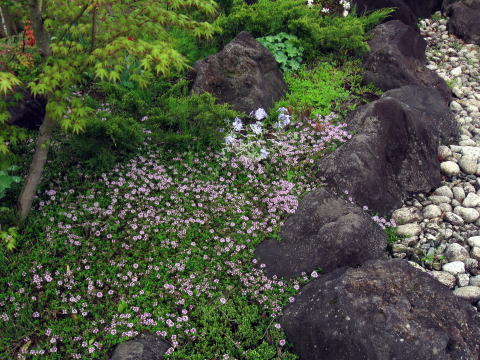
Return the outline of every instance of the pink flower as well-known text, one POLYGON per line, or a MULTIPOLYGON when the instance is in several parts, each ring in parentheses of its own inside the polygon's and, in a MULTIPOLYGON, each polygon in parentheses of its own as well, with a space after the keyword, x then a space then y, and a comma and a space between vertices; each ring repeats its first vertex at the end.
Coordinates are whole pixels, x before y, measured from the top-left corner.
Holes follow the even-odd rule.
POLYGON ((228 301, 226 299, 222 297, 222 299, 221 297, 219 301, 223 304, 224 304, 228 301))
POLYGON ((282 346, 284 346, 286 342, 283 338, 282 340, 279 341, 279 345, 282 346))

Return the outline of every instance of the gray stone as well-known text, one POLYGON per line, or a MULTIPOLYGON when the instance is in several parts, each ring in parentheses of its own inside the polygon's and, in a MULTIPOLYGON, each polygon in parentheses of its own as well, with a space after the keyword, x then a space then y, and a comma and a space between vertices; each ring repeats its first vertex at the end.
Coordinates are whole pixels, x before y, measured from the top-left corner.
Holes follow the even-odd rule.
POLYGON ((469 282, 470 276, 467 274, 458 274, 457 277, 457 283, 459 287, 469 286, 469 282))
POLYGON ((409 223, 411 224, 406 224, 398 226, 397 229, 397 234, 401 236, 405 236, 409 237, 414 236, 418 236, 422 232, 421 229, 420 225, 419 225, 415 223, 409 223))
POLYGON ((467 243, 472 247, 480 247, 480 236, 474 236, 467 239, 467 243))
POLYGON ((462 204, 465 207, 470 208, 474 208, 479 206, 480 204, 480 196, 479 196, 475 193, 472 192, 468 193, 465 199, 462 204))
POLYGON ((474 275, 476 275, 480 272, 478 268, 479 262, 479 261, 475 259, 470 258, 465 260, 464 260, 466 271, 474 275))
POLYGON ((429 274, 444 285, 452 289, 455 287, 456 283, 456 277, 453 275, 447 272, 443 271, 430 271, 429 274))
POLYGON ((480 275, 475 275, 477 276, 470 277, 469 284, 472 286, 480 287, 480 275))
POLYGON ((443 203, 449 203, 451 202, 451 198, 446 196, 432 195, 431 197, 430 195, 428 199, 434 204, 437 205, 439 205, 443 203))
POLYGON ((423 213, 424 218, 429 219, 436 218, 440 216, 442 212, 438 206, 433 204, 425 207, 423 213))
MULTIPOLYGON (((441 162, 442 161, 446 160, 448 157, 452 156, 452 152, 449 148, 448 146, 442 145, 438 147, 438 156, 441 162)), ((445 195, 443 194, 438 194, 441 195, 445 195)))
MULTIPOLYGON (((450 198, 451 200, 453 197, 453 193, 451 189, 447 186, 446 185, 438 188, 434 191, 434 195, 436 195, 450 198)), ((447 148, 448 150, 448 147, 444 147, 447 148)))
POLYGON ((462 70, 461 66, 459 66, 457 67, 452 70, 451 71, 451 75, 457 77, 461 75, 462 74, 462 70))
POLYGON ((473 247, 470 252, 470 255, 473 259, 480 260, 480 247, 473 247))
POLYGON ((445 221, 449 222, 450 224, 458 226, 462 226, 464 225, 464 221, 462 217, 458 215, 451 212, 446 212, 444 217, 445 221))
POLYGON ((117 345, 110 360, 162 360, 165 353, 170 347, 170 344, 161 338, 161 337, 149 334, 141 334, 133 339, 117 345))
POLYGON ((465 264, 461 261, 453 261, 455 262, 450 262, 442 266, 442 270, 452 274, 453 275, 457 275, 463 273, 465 273, 465 264))
POLYGON ((454 34, 455 36, 464 40, 465 42, 480 45, 480 0, 464 0, 462 1, 456 2, 446 8, 446 14, 449 18, 447 25, 448 31, 450 34, 454 34))
POLYGON ((459 186, 456 186, 452 188, 452 190, 455 200, 460 201, 458 202, 462 203, 466 196, 463 188, 459 186))
POLYGON ((477 159, 473 157, 469 156, 462 156, 458 164, 463 172, 467 174, 475 174, 477 170, 477 159))
POLYGON ((443 173, 450 176, 455 176, 460 174, 460 169, 456 162, 450 161, 445 161, 440 164, 440 168, 443 173))
POLYGON ((462 261, 468 258, 469 256, 468 251, 461 245, 457 243, 453 243, 448 245, 445 251, 444 256, 450 261, 448 262, 458 261, 462 261))
POLYGON ((460 287, 454 290, 453 293, 455 295, 468 301, 473 302, 480 300, 480 287, 474 286, 467 286, 463 287, 460 287))
POLYGON ((452 212, 452 207, 451 205, 446 203, 441 203, 443 204, 439 204, 439 206, 442 212, 444 213, 448 212, 452 212))
POLYGON ((423 218, 422 214, 420 210, 414 207, 405 207, 398 209, 393 212, 392 217, 396 223, 397 225, 401 225, 411 223, 418 222, 423 220, 423 218))
POLYGON ((463 220, 467 223, 471 223, 476 221, 480 216, 479 212, 476 210, 471 208, 467 208, 458 206, 454 209, 454 213, 462 217, 463 220))

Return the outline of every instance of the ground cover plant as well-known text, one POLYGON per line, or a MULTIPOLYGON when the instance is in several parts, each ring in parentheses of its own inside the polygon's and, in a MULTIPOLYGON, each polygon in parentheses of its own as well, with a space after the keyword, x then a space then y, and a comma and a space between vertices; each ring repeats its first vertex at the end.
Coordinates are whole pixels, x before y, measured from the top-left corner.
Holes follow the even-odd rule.
MULTIPOLYGON (((292 281, 266 277, 253 255, 256 245, 267 237, 279 238, 279 231, 285 219, 294 212, 303 195, 320 185, 313 173, 314 161, 352 137, 345 131, 344 114, 363 100, 363 95, 376 90, 362 84, 360 62, 345 56, 345 48, 339 47, 335 54, 320 54, 308 60, 298 72, 284 72, 291 91, 268 113, 261 108, 249 114, 241 114, 215 102, 209 94, 189 96, 185 72, 157 78, 144 90, 130 78, 141 67, 135 59, 128 58, 115 84, 95 80, 95 74, 87 71, 72 96, 92 111, 82 136, 68 135, 58 129, 52 135, 50 156, 32 214, 20 229, 16 229, 13 212, 2 213, 0 235, 0 359, 107 359, 115 345, 144 332, 160 335, 171 344, 166 359, 296 359, 277 320, 283 307, 291 302, 302 284, 318 276, 317 270, 292 281)), ((223 34, 201 48, 195 48, 191 32, 175 29, 171 35, 190 63, 208 54, 229 35, 223 34)), ((19 167, 7 176, 24 175, 34 150, 33 138, 12 148, 19 167)), ((275 4, 287 7, 294 3, 298 12, 325 9, 320 3, 283 0, 275 4)), ((10 179, 0 206, 13 204, 21 186, 10 179)), ((235 16, 245 10, 235 1, 220 1, 225 16, 235 16)), ((374 215, 379 225, 388 229, 391 223, 374 215)), ((203 20, 199 14, 188 13, 193 18, 203 20)), ((337 17, 343 17, 344 3, 337 17)))

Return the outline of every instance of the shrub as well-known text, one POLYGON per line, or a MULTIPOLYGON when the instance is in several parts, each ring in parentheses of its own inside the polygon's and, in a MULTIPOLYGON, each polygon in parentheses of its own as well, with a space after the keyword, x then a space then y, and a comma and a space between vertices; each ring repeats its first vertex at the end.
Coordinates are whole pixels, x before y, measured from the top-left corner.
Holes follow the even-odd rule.
POLYGON ((215 45, 212 41, 204 40, 200 41, 193 36, 189 31, 183 29, 177 28, 172 28, 170 31, 170 35, 175 45, 175 48, 183 55, 188 59, 191 64, 192 64, 198 60, 206 57, 217 52, 217 49, 215 45))
POLYGON ((337 69, 332 65, 326 62, 322 62, 309 72, 304 66, 299 72, 285 73, 285 80, 289 87, 290 92, 274 106, 279 107, 287 107, 291 106, 297 111, 304 111, 307 109, 314 115, 319 114, 324 116, 335 110, 333 102, 347 99, 350 93, 343 88, 344 79, 348 76, 342 71, 337 69))
POLYGON ((244 29, 256 37, 263 37, 284 32, 296 35, 301 41, 307 60, 313 60, 321 52, 327 51, 345 55, 347 53, 360 54, 368 50, 367 37, 366 33, 376 24, 386 17, 393 10, 389 9, 378 10, 368 15, 354 16, 355 9, 347 16, 325 14, 321 12, 322 6, 307 7, 304 0, 260 0, 255 4, 248 6, 241 0, 235 0, 232 12, 228 15, 222 15, 215 22, 223 29, 223 33, 219 38, 220 45, 224 45, 244 29))
POLYGON ((189 95, 186 81, 181 81, 158 100, 158 105, 149 110, 147 123, 151 128, 153 132, 153 138, 159 143, 169 147, 184 150, 188 148, 193 148, 198 149, 211 146, 209 147, 218 148, 223 141, 224 136, 225 120, 234 118, 240 114, 233 110, 226 104, 216 104, 215 99, 210 93, 204 93, 200 95, 193 94, 189 95))
POLYGON ((298 70, 302 61, 303 47, 301 47, 298 38, 294 35, 290 35, 282 32, 276 35, 256 39, 271 52, 281 69, 285 72, 291 70, 298 70))

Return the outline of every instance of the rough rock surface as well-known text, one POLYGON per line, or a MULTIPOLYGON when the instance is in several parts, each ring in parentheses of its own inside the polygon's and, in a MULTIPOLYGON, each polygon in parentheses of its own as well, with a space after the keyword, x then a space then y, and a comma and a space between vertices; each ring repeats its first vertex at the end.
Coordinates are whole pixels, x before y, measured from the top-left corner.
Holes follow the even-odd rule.
POLYGON ((278 101, 287 90, 287 86, 272 54, 249 33, 244 31, 238 35, 219 52, 195 63, 193 69, 194 82, 192 88, 192 92, 199 93, 207 91, 211 93, 222 103, 230 103, 234 109, 248 113, 259 108, 270 109, 274 102, 278 101))
POLYGON ((47 103, 45 99, 39 96, 35 97, 28 92, 28 91, 17 89, 17 92, 21 93, 24 98, 8 108, 11 115, 8 121, 8 124, 34 130, 38 129, 42 123, 45 115, 47 103))
POLYGON ((447 26, 449 33, 453 34, 469 43, 480 45, 480 0, 464 0, 455 3, 448 7, 445 14, 450 17, 447 26))
POLYGON ((384 231, 368 216, 359 207, 334 196, 324 189, 320 188, 313 191, 304 197, 300 203, 295 214, 287 219, 280 235, 283 241, 269 239, 263 242, 257 247, 255 255, 259 264, 263 263, 267 265, 265 269, 266 274, 270 276, 276 275, 280 277, 290 278, 300 276, 302 272, 309 273, 320 268, 326 272, 345 266, 357 266, 370 259, 386 258, 386 237, 384 231))
POLYGON ((111 360, 162 360, 165 353, 170 346, 171 345, 161 338, 161 337, 150 334, 141 334, 133 339, 117 345, 110 359, 111 360))
POLYGON ((384 97, 361 108, 347 121, 353 130, 358 132, 351 140, 332 153, 319 160, 316 165, 318 176, 324 179, 329 186, 339 193, 347 191, 357 204, 362 206, 366 205, 371 209, 383 215, 388 214, 393 210, 400 207, 402 199, 408 192, 429 191, 440 184, 440 171, 436 153, 440 140, 429 130, 438 126, 438 119, 421 112, 392 97, 384 97))
POLYGON ((412 28, 417 29, 417 17, 409 6, 404 1, 400 0, 352 0, 352 4, 356 5, 358 13, 368 12, 388 7, 396 8, 396 10, 388 17, 382 22, 393 20, 397 20, 402 22, 407 25, 411 26, 412 28))
POLYGON ((280 322, 294 348, 294 352, 303 360, 384 359, 409 360, 418 358, 436 360, 477 359, 480 355, 480 316, 470 304, 454 295, 449 289, 427 274, 416 269, 403 260, 377 260, 368 262, 356 269, 338 269, 311 282, 303 288, 293 303, 286 308, 280 322))
POLYGON ((374 84, 385 91, 401 87, 407 85, 419 85, 432 88, 437 89, 447 103, 452 99, 452 93, 445 81, 431 70, 425 67, 426 57, 425 58, 426 41, 416 32, 410 27, 398 20, 394 20, 378 25, 373 31, 373 36, 369 43, 371 50, 364 58, 365 76, 366 81, 374 84))

